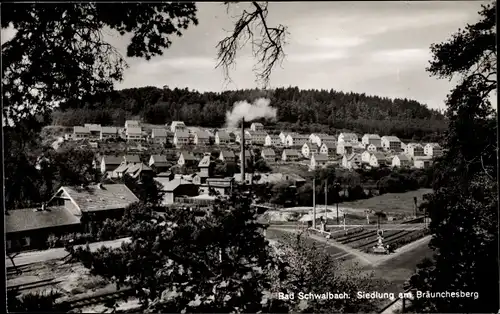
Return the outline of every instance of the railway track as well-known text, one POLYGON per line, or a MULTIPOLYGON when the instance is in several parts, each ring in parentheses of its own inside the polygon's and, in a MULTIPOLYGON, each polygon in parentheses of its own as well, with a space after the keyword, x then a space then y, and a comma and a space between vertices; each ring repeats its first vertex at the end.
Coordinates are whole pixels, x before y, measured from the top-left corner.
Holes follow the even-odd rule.
POLYGON ((18 291, 22 291, 40 288, 49 286, 53 286, 61 282, 62 281, 55 281, 55 278, 48 278, 50 279, 46 279, 32 282, 23 284, 17 285, 8 286, 7 289, 9 291, 14 291, 14 290, 18 291))
POLYGON ((91 296, 87 296, 70 300, 60 302, 59 305, 65 308, 74 309, 82 308, 87 306, 101 304, 122 299, 126 299, 133 295, 133 288, 125 288, 117 291, 97 294, 91 296))

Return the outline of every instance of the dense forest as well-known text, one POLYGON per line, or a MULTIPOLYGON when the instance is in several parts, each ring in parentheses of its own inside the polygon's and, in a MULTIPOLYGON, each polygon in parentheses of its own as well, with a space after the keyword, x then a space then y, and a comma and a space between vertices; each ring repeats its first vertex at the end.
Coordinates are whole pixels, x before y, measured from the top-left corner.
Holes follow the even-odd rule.
POLYGON ((307 132, 332 132, 344 130, 350 130, 361 133, 375 132, 382 134, 393 134, 405 139, 429 139, 429 137, 437 137, 447 128, 446 120, 440 112, 430 109, 414 100, 385 98, 354 93, 347 93, 330 90, 301 90, 297 87, 279 88, 271 90, 249 90, 227 91, 221 93, 192 91, 188 89, 176 89, 149 87, 143 87, 115 91, 109 94, 97 96, 83 108, 76 109, 62 108, 54 113, 53 118, 54 124, 69 126, 91 123, 122 125, 127 118, 139 118, 145 122, 153 124, 164 124, 173 120, 183 120, 189 125, 212 127, 222 127, 225 123, 226 112, 231 109, 236 101, 245 100, 252 101, 259 97, 271 98, 271 106, 277 108, 277 119, 273 122, 265 122, 269 129, 280 129, 284 128, 307 132))

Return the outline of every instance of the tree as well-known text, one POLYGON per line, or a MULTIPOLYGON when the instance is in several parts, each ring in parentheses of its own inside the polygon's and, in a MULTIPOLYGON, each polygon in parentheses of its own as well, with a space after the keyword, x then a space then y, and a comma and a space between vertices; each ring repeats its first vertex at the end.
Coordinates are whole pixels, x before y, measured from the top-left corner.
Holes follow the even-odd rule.
POLYGON ((258 159, 255 163, 254 165, 254 169, 256 172, 260 172, 264 173, 269 172, 272 170, 269 166, 264 159, 258 159))
POLYGON ((434 233, 429 246, 435 250, 433 261, 426 261, 412 278, 411 283, 418 290, 431 292, 465 290, 478 293, 478 298, 446 298, 420 299, 415 302, 416 311, 425 312, 497 312, 499 299, 498 278, 498 224, 497 157, 497 112, 493 110, 488 97, 497 88, 496 71, 496 2, 482 8, 480 21, 457 32, 449 41, 431 46, 433 58, 427 71, 437 76, 447 78, 458 75, 462 78, 459 85, 453 89, 447 99, 446 115, 449 120, 449 127, 446 137, 446 146, 448 150, 440 161, 433 184, 434 192, 428 198, 426 206, 431 217, 430 230, 434 233))
POLYGON ((126 284, 135 289, 137 295, 148 311, 161 312, 234 312, 271 312, 282 311, 279 301, 267 299, 271 285, 270 270, 278 267, 261 231, 262 226, 256 222, 256 212, 251 208, 249 199, 233 195, 229 203, 219 202, 207 211, 195 210, 180 212, 176 210, 168 209, 161 216, 144 207, 133 218, 125 216, 123 222, 131 237, 131 242, 118 249, 103 248, 94 253, 86 249, 76 249, 73 254, 95 273, 112 280, 119 286, 126 284))
POLYGON ((281 252, 280 256, 288 271, 285 278, 275 278, 273 292, 277 293, 284 291, 295 294, 296 298, 290 301, 290 311, 305 313, 355 313, 372 312, 375 302, 354 298, 358 291, 374 291, 376 282, 372 274, 364 274, 358 266, 354 265, 348 268, 341 268, 340 262, 314 244, 310 244, 300 235, 286 236, 276 247, 281 252), (352 298, 346 299, 312 300, 303 301, 297 298, 298 292, 315 293, 321 294, 329 292, 334 293, 347 293, 352 298))

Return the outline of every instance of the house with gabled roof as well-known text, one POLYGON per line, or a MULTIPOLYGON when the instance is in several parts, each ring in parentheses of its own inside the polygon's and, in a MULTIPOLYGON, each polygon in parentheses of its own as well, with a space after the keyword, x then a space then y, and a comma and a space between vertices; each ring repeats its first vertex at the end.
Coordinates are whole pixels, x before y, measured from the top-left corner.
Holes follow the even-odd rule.
POLYGON ((252 145, 264 145, 265 143, 266 138, 268 134, 266 132, 262 131, 254 131, 250 130, 245 132, 245 137, 249 139, 252 145))
POLYGON ((152 142, 162 144, 166 144, 168 140, 168 136, 167 131, 166 129, 156 128, 152 130, 151 137, 152 142))
POLYGON ((200 177, 205 178, 210 177, 211 171, 211 156, 212 155, 208 154, 204 156, 198 164, 199 172, 200 177))
POLYGON ((300 155, 298 151, 294 149, 284 149, 282 155, 282 161, 296 161, 300 160, 300 155))
POLYGON ((443 148, 437 143, 429 143, 424 146, 424 154, 428 156, 435 157, 439 157, 443 155, 443 148))
POLYGON ((230 138, 229 134, 226 131, 220 130, 216 132, 215 137, 215 144, 217 145, 226 144, 226 145, 230 143, 230 138))
POLYGON ((42 206, 38 208, 29 208, 6 211, 4 216, 5 228, 6 252, 17 252, 25 250, 38 249, 45 249, 47 240, 51 234, 59 237, 67 234, 81 232, 80 217, 76 216, 64 206, 52 206, 50 207, 42 206))
POLYGON ((178 129, 174 134, 174 139, 173 141, 175 146, 179 148, 180 147, 190 144, 190 134, 188 130, 186 129, 178 129))
POLYGON ((339 141, 337 144, 337 154, 340 155, 349 155, 353 153, 353 145, 351 142, 339 141))
POLYGON ((372 144, 376 147, 381 147, 382 145, 380 136, 377 134, 364 134, 361 141, 365 146, 372 144))
POLYGON ((370 152, 374 152, 378 151, 382 149, 382 146, 378 146, 372 143, 367 145, 366 144, 365 149, 370 152))
POLYGON ((261 153, 261 157, 268 163, 275 163, 276 161, 276 155, 274 150, 270 148, 264 148, 261 153))
POLYGON ((100 169, 102 174, 108 173, 111 172, 119 166, 123 161, 123 156, 117 156, 105 155, 100 158, 100 169))
POLYGON ((140 163, 141 161, 139 156, 137 155, 132 155, 128 154, 123 156, 123 161, 128 164, 133 164, 140 163))
POLYGON ((233 151, 227 150, 221 150, 219 157, 219 159, 225 162, 236 162, 236 156, 233 151))
POLYGON ((113 138, 117 138, 118 136, 118 130, 116 127, 103 126, 100 130, 100 137, 99 135, 100 140, 110 139, 113 138))
POLYGON ((362 163, 361 156, 360 154, 355 154, 353 153, 349 155, 344 155, 342 159, 342 167, 346 168, 347 169, 356 169, 360 168, 362 163))
POLYGON ((199 195, 199 187, 191 181, 186 180, 182 178, 174 178, 172 181, 167 178, 161 178, 157 177, 153 179, 161 184, 162 188, 163 196, 162 205, 170 205, 176 203, 176 198, 181 197, 191 197, 199 195))
POLYGON ((301 148, 302 146, 303 145, 309 141, 309 136, 304 134, 292 133, 290 134, 288 134, 286 138, 286 146, 289 147, 296 147, 301 148))
POLYGON ((258 122, 255 122, 251 124, 250 129, 253 131, 262 131, 264 130, 264 126, 263 124, 258 122))
POLYGON ((359 142, 358 137, 358 135, 354 133, 341 133, 338 138, 338 142, 344 142, 349 143, 356 144, 359 142))
POLYGON ((328 161, 328 157, 326 155, 322 154, 312 154, 311 156, 310 169, 313 170, 314 170, 320 167, 323 167, 327 166, 328 161))
POLYGON ((128 129, 130 127, 136 127, 134 128, 140 127, 140 122, 136 120, 126 120, 125 123, 125 129, 128 129))
POLYGON ((171 132, 175 133, 176 131, 181 130, 187 130, 187 128, 184 122, 182 121, 172 121, 170 128, 171 132))
POLYGON ((187 167, 195 165, 197 162, 197 160, 195 156, 190 152, 186 151, 182 151, 180 154, 178 161, 178 165, 183 166, 187 166, 187 167))
POLYGON ((84 124, 84 127, 88 128, 90 133, 90 137, 94 139, 98 139, 100 138, 101 128, 101 124, 84 124))
POLYGON ((143 140, 142 128, 140 127, 133 127, 131 126, 127 128, 125 133, 127 141, 138 141, 143 140))
POLYGON ((367 165, 370 161, 370 157, 371 159, 372 152, 371 152, 367 150, 362 153, 361 152, 361 157, 362 163, 367 163, 367 165))
MULTIPOLYGON (((60 188, 48 202, 48 206, 63 206, 74 215, 86 221, 101 222, 108 218, 121 218, 125 209, 130 205, 139 201, 132 191, 124 184, 99 184, 82 187, 78 186, 64 186, 60 188)), ((90 225, 84 224, 84 231, 89 232, 88 228, 90 225)))
POLYGON ((290 132, 281 131, 279 135, 281 142, 283 146, 286 146, 286 139, 288 135, 290 132))
POLYGON ((425 169, 429 168, 432 164, 432 157, 430 156, 424 155, 426 156, 415 156, 413 159, 413 167, 419 169, 425 169))
POLYGON ((401 151, 401 141, 398 137, 394 136, 384 136, 381 138, 381 142, 383 149, 397 152, 401 151))
POLYGON ((149 167, 150 167, 158 173, 167 171, 170 167, 171 164, 168 162, 167 157, 166 155, 151 155, 148 163, 149 167))
POLYGON ((337 152, 337 145, 332 143, 323 143, 320 148, 319 153, 322 154, 323 154, 329 157, 335 156, 337 152))
POLYGON ((145 177, 147 176, 152 177, 154 173, 152 168, 142 163, 137 163, 139 164, 134 164, 129 166, 126 171, 125 173, 131 177, 135 179, 139 179, 141 180, 145 177))
POLYGON ((79 140, 86 139, 90 138, 90 132, 89 128, 81 126, 74 126, 73 129, 73 139, 75 140, 79 140))
POLYGON ((209 135, 206 131, 202 130, 198 130, 194 132, 194 137, 193 141, 195 145, 209 145, 210 141, 210 137, 209 135))
POLYGON ((307 142, 302 145, 301 150, 302 155, 306 158, 310 158, 312 154, 317 154, 318 152, 318 148, 316 144, 311 142, 307 142))
POLYGON ((370 157, 369 161, 369 165, 372 167, 390 166, 392 161, 387 155, 381 152, 373 152, 370 157))
POLYGON ((397 154, 399 155, 395 155, 392 159, 392 167, 409 167, 412 165, 410 157, 405 154, 397 154))
POLYGON ((417 143, 408 143, 405 150, 404 149, 405 154, 406 154, 411 157, 424 156, 425 156, 424 149, 424 148, 421 144, 417 143))
POLYGON ((277 147, 282 146, 282 142, 280 137, 278 136, 280 135, 272 134, 267 134, 267 137, 266 135, 264 146, 272 146, 277 147))

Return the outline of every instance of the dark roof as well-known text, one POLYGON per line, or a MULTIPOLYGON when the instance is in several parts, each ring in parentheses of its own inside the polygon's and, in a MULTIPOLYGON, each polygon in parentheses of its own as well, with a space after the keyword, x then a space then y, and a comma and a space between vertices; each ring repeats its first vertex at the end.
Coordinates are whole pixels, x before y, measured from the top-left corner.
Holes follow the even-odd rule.
POLYGON ((326 155, 320 154, 316 154, 318 155, 313 155, 313 156, 316 162, 317 161, 328 161, 328 157, 326 155))
POLYGON ((224 150, 219 153, 225 158, 235 158, 235 155, 233 151, 224 150))
POLYGON ((160 163, 164 163, 168 162, 167 157, 166 155, 152 155, 153 160, 154 164, 160 163))
POLYGON ((215 134, 220 138, 218 139, 229 140, 230 138, 229 134, 225 131, 219 131, 215 134))
POLYGON ((273 149, 267 148, 262 150, 262 155, 265 156, 274 156, 276 155, 273 149))
POLYGON ((327 147, 328 150, 332 150, 336 149, 336 144, 334 143, 329 142, 325 142, 321 145, 323 146, 323 145, 327 147))
POLYGON ((211 160, 210 155, 205 155, 207 156, 204 156, 200 162, 199 161, 198 167, 209 167, 211 162, 211 160))
POLYGON ((175 134, 173 135, 176 136, 178 138, 188 138, 190 135, 189 131, 185 130, 178 130, 180 129, 176 130, 175 134))
POLYGON ((125 155, 124 158, 125 161, 131 163, 137 163, 141 162, 139 156, 137 155, 125 155))
MULTIPOLYGON (((123 157, 121 156, 115 156, 105 155, 101 158, 103 158, 105 162, 105 164, 110 165, 120 165, 123 160, 123 157)), ((102 159, 101 160, 102 162, 102 159)))
POLYGON ((89 212, 105 210, 119 209, 124 208, 133 203, 140 200, 134 195, 132 191, 123 184, 104 184, 102 189, 96 186, 80 187, 70 187, 66 186, 61 188, 78 205, 82 212, 89 212))
POLYGON ((181 155, 183 155, 185 161, 190 160, 196 160, 195 156, 191 153, 187 151, 183 151, 182 150, 181 155))
POLYGON ((10 210, 5 216, 5 221, 6 233, 20 232, 25 231, 42 229, 47 228, 80 224, 80 219, 69 211, 63 206, 57 206, 55 207, 47 207, 47 211, 37 211, 33 208, 10 210))

